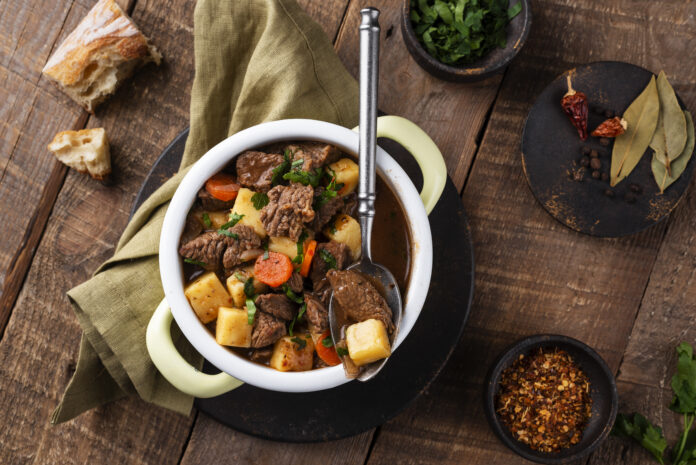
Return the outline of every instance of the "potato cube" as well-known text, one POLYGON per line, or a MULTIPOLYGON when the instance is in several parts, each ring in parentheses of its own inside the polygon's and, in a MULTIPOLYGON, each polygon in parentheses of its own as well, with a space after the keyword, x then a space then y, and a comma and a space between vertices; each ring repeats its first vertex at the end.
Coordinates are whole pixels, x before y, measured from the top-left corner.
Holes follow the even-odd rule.
POLYGON ((221 211, 205 212, 201 211, 196 214, 197 219, 202 226, 207 229, 219 229, 223 225, 229 221, 230 211, 221 211), (205 221, 203 218, 204 214, 207 214, 211 224, 210 226, 206 225, 205 221))
MULTIPOLYGON (((292 260, 297 256, 297 244, 298 243, 287 237, 275 237, 271 236, 269 242, 269 251, 281 253, 287 256, 292 260)), ((305 245, 309 240, 313 239, 314 233, 310 231, 307 231, 307 237, 305 240, 305 245)))
POLYGON ((349 354, 355 365, 360 366, 388 357, 391 353, 391 349, 389 340, 385 326, 381 321, 374 319, 369 319, 362 322, 351 325, 346 329, 346 342, 349 354))
POLYGON ((246 300, 246 295, 244 291, 244 285, 245 281, 240 281, 238 277, 233 274, 228 277, 226 281, 226 286, 229 293, 235 306, 238 307, 244 307, 246 300))
POLYGON ((339 191, 339 195, 344 196, 353 192, 357 187, 359 180, 359 167, 354 161, 349 158, 343 158, 329 165, 329 169, 333 170, 336 175, 336 184, 343 184, 343 186, 339 191))
POLYGON ((220 307, 216 324, 216 333, 215 337, 218 344, 227 346, 242 347, 250 347, 253 325, 248 324, 248 317, 247 313, 244 309, 238 308, 220 307))
POLYGON ((254 229, 255 233, 262 238, 266 237, 267 233, 261 221, 260 216, 261 210, 257 210, 251 200, 255 192, 245 188, 240 188, 236 200, 230 213, 236 213, 245 216, 237 223, 246 225, 254 229))
POLYGON ((232 305, 232 299, 214 272, 208 272, 201 276, 185 288, 184 293, 193 309, 202 323, 206 324, 216 319, 218 314, 218 308, 224 306, 228 307, 232 305))
POLYGON ((344 214, 340 214, 334 221, 327 226, 323 232, 329 239, 339 242, 344 243, 350 248, 353 260, 357 260, 361 254, 361 234, 360 225, 355 219, 348 215, 344 214))
POLYGON ((284 336, 275 343, 269 366, 281 372, 292 371, 307 371, 312 369, 313 363, 314 344, 312 338, 309 334, 296 334, 293 336, 284 336))
MULTIPOLYGON (((254 265, 252 264, 250 265, 235 268, 231 276, 235 276, 236 280, 245 283, 250 278, 254 278, 254 265)), ((254 294, 262 294, 266 292, 269 288, 269 286, 256 279, 253 280, 254 294)))

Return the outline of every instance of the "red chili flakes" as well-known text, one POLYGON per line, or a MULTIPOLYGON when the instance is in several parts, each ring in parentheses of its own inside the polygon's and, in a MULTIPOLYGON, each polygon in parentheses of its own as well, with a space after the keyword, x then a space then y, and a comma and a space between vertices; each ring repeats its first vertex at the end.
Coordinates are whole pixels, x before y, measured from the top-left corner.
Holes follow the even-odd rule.
POLYGON ((578 443, 581 439, 583 430, 591 415, 592 402, 588 378, 565 351, 557 349, 540 349, 537 353, 527 356, 521 354, 517 360, 502 372, 496 410, 505 425, 516 439, 541 452, 557 452, 578 443))

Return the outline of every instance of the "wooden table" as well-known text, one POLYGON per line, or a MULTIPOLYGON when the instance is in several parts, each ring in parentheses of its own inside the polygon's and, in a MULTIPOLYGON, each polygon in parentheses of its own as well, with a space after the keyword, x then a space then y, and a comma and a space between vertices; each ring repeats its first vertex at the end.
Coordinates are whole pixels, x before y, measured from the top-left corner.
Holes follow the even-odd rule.
MULTIPOLYGON (((382 11, 381 110, 412 119, 429 133, 441 149, 470 216, 476 253, 476 294, 471 317, 461 341, 446 369, 423 396, 395 419, 374 430, 341 441, 319 444, 284 444, 262 440, 233 431, 200 413, 184 417, 131 398, 99 408, 63 425, 50 427, 48 419, 75 368, 80 330, 64 292, 88 278, 95 268, 112 254, 138 188, 159 152, 188 124, 189 91, 193 77, 193 0, 130 0, 121 2, 166 56, 164 66, 143 69, 91 117, 39 75, 49 54, 91 7, 93 0, 0 0, 0 264, 0 464, 105 463, 207 463, 400 464, 423 463, 504 464, 523 463, 496 439, 484 419, 480 394, 486 369, 503 347, 524 335, 546 332, 566 334, 581 339, 597 349, 618 376, 622 411, 640 410, 664 428, 671 442, 676 436, 680 419, 665 407, 671 397, 668 383, 675 366, 674 346, 681 341, 696 342, 696 192, 692 188, 669 219, 643 233, 620 239, 597 239, 577 234, 556 223, 536 202, 526 184, 520 164, 520 136, 525 116, 536 96, 556 75, 577 64, 600 60, 624 60, 657 72, 663 68, 688 107, 696 111, 696 2, 533 0, 534 23, 526 47, 504 75, 469 85, 445 83, 425 74, 408 55, 400 35, 399 0, 373 1, 382 11), (57 130, 104 126, 112 142, 113 182, 107 186, 65 168, 44 148, 57 130)), ((308 13, 322 25, 351 74, 358 74, 358 10, 371 2, 360 0, 299 0, 308 13)), ((652 463, 645 451, 612 438, 588 459, 591 464, 652 463)))

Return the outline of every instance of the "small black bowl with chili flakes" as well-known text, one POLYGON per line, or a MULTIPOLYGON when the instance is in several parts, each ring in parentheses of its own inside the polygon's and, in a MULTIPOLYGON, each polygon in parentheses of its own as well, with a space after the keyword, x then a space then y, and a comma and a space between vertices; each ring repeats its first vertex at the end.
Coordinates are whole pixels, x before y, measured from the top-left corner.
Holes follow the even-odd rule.
POLYGON ((558 335, 535 335, 518 341, 503 352, 490 371, 485 389, 485 411, 492 428, 506 446, 526 459, 545 464, 557 464, 573 462, 591 453, 609 435, 619 409, 616 384, 613 374, 606 364, 592 348, 574 338, 558 335))

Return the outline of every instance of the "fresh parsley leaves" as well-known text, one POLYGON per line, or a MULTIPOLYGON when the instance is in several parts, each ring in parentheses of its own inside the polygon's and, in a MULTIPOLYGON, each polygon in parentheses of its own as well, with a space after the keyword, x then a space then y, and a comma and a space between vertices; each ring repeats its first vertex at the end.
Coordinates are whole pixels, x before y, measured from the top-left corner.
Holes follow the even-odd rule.
POLYGON ((508 9, 508 0, 481 0, 473 2, 461 0, 411 0, 411 20, 415 34, 420 42, 433 57, 447 65, 461 65, 471 63, 481 58, 495 48, 506 46, 506 31, 508 23, 521 12, 522 5, 520 0, 508 9))
POLYGON ((334 346, 334 342, 332 338, 330 337, 325 337, 321 342, 323 346, 329 348, 334 346))
POLYGON ((660 428, 653 425, 641 414, 634 413, 632 417, 622 414, 618 415, 612 431, 613 435, 629 439, 633 439, 639 443, 651 453, 660 464, 664 464, 663 456, 667 446, 667 442, 660 428))
POLYGON ((326 249, 321 249, 319 253, 320 257, 327 265, 329 269, 337 269, 337 263, 335 258, 331 252, 330 252, 326 249))
POLYGON ((188 258, 184 258, 183 261, 186 263, 195 265, 203 267, 206 267, 207 265, 206 263, 192 259, 188 258))
POLYGON ((305 299, 301 296, 299 296, 293 292, 287 284, 283 284, 282 288, 288 298, 289 299, 294 302, 298 304, 303 304, 305 299))
POLYGON ((280 184, 282 180, 284 175, 289 171, 291 164, 291 157, 292 155, 289 150, 286 149, 283 154, 284 159, 282 163, 272 170, 272 177, 271 182, 273 186, 280 184))
POLYGON ((304 185, 310 185, 313 187, 317 187, 323 176, 323 168, 317 168, 313 170, 309 171, 304 171, 297 168, 293 170, 288 172, 283 175, 283 179, 293 182, 300 183, 304 185))
POLYGON ((298 350, 301 350, 305 348, 307 344, 307 340, 304 338, 298 337, 296 336, 291 338, 291 341, 297 344, 298 346, 298 350))
POLYGON ((263 256, 263 260, 268 260, 269 258, 269 242, 267 241, 266 240, 263 244, 263 248, 264 252, 263 256))
POLYGON ((345 356, 347 356, 349 353, 347 349, 342 347, 337 347, 336 350, 337 354, 342 357, 345 356))
POLYGON ((222 225, 220 228, 221 229, 225 230, 230 228, 236 225, 244 216, 242 213, 242 215, 236 214, 238 213, 234 213, 229 216, 229 221, 222 225))
POLYGON ((306 231, 303 230, 298 240, 297 245, 297 254, 295 258, 293 258, 292 263, 299 264, 303 264, 304 254, 304 243, 308 236, 306 231))
POLYGON ((307 306, 306 305, 303 300, 303 302, 296 317, 290 322, 290 324, 288 330, 289 335, 292 336, 293 334, 293 330, 294 326, 303 316, 306 311, 307 306))
POLYGON ((253 300, 247 297, 246 301, 247 315, 248 319, 248 323, 249 325, 253 325, 254 323, 255 315, 257 311, 255 304, 253 300))
MULTIPOLYGON (((677 346, 676 350, 678 356, 677 371, 672 378, 671 385, 674 395, 669 407, 672 410, 683 415, 683 430, 676 443, 671 449, 672 465, 696 465, 696 430, 691 430, 696 418, 696 360, 692 346, 684 342, 677 346)), ((638 413, 631 415, 619 414, 611 434, 621 437, 634 439, 650 452, 660 464, 664 464, 664 453, 667 447, 667 442, 660 428, 651 424, 644 416, 638 413)))
POLYGON ((204 224, 207 228, 211 228, 212 226, 212 222, 208 213, 206 212, 205 211, 202 215, 202 219, 204 224))
POLYGON ((256 210, 260 210, 266 206, 270 202, 268 195, 264 193, 257 192, 252 195, 251 200, 253 205, 256 210))
POLYGON ((224 235, 228 237, 230 237, 237 240, 239 239, 239 237, 236 233, 232 233, 232 232, 226 229, 222 229, 222 228, 217 230, 218 234, 224 235))
POLYGON ((256 292, 254 284, 254 279, 253 277, 249 277, 244 283, 244 292, 247 298, 255 300, 256 294, 256 292))
POLYGON ((334 171, 327 167, 326 174, 330 180, 328 184, 315 201, 314 208, 316 210, 327 203, 338 195, 338 191, 345 185, 341 183, 336 183, 336 175, 334 171))

